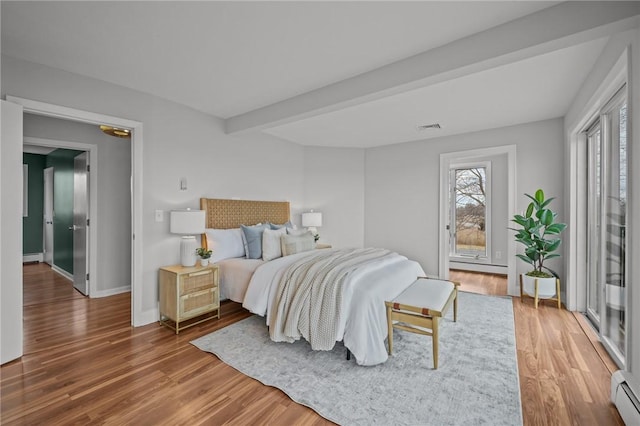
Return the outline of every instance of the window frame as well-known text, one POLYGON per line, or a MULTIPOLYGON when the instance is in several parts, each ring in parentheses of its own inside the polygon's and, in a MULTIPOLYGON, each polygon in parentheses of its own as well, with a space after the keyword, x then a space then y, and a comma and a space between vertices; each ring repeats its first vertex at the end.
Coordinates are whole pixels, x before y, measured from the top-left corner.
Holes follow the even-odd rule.
POLYGON ((491 217, 492 203, 491 192, 492 182, 491 161, 487 160, 485 161, 461 162, 451 163, 449 169, 450 180, 449 197, 449 201, 450 231, 449 258, 450 262, 484 264, 493 264, 492 256, 491 239, 492 235, 491 230, 491 217), (456 230, 455 222, 456 218, 455 210, 456 202, 455 196, 456 184, 455 174, 457 170, 473 169, 474 168, 485 168, 485 256, 477 256, 461 254, 456 252, 455 234, 456 230))

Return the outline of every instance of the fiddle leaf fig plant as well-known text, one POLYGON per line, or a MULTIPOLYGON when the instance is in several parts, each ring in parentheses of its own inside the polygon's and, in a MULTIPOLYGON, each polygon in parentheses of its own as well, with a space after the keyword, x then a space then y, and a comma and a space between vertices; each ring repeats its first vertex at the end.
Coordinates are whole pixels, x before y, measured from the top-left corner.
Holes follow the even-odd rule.
POLYGON ((521 227, 508 229, 516 231, 515 240, 525 246, 524 254, 516 254, 518 258, 532 265, 533 270, 525 274, 533 277, 546 278, 557 277, 556 273, 544 265, 545 261, 560 256, 556 252, 561 245, 560 233, 565 230, 567 224, 555 222, 557 214, 548 207, 554 197, 546 199, 542 189, 538 189, 533 196, 525 194, 531 200, 524 215, 516 214, 511 220, 521 227))

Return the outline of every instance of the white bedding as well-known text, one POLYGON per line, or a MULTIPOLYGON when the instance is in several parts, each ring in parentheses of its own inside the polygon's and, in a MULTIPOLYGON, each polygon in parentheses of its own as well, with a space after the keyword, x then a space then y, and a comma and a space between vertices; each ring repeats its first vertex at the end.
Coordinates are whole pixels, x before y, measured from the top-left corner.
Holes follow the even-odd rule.
POLYGON ((219 261, 216 263, 219 267, 219 272, 220 300, 224 300, 229 299, 235 302, 242 303, 250 281, 253 274, 256 269, 265 262, 260 259, 232 258, 219 261))
MULTIPOLYGON (((345 345, 352 353, 359 365, 373 365, 385 362, 388 357, 384 341, 387 335, 386 311, 384 301, 393 299, 414 281, 419 276, 424 275, 421 265, 395 253, 384 260, 359 269, 345 280, 342 299, 342 315, 338 330, 339 340, 343 340, 345 345)), ((276 259, 259 266, 255 271, 249 283, 244 299, 243 306, 250 311, 265 317, 268 325, 270 318, 270 312, 280 278, 288 265, 303 257, 311 258, 320 253, 315 250, 276 259)))

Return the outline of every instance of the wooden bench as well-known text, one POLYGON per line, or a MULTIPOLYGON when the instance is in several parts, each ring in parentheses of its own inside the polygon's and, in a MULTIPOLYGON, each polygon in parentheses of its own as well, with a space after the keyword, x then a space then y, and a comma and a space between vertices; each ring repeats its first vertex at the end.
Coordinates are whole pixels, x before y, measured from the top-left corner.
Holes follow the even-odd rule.
POLYGON ((392 355, 393 341, 393 329, 395 328, 415 333, 432 336, 434 369, 438 369, 438 328, 440 319, 445 315, 449 307, 453 302, 454 310, 454 321, 457 321, 457 295, 459 283, 455 282, 424 277, 419 278, 393 300, 385 302, 388 326, 388 353, 392 355))

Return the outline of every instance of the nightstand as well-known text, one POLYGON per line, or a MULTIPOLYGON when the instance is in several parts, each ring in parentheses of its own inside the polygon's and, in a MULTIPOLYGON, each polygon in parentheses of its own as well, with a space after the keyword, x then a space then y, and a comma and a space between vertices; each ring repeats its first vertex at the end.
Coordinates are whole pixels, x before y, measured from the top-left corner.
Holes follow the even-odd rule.
POLYGON ((316 249, 327 249, 332 248, 332 245, 328 244, 318 243, 316 245, 316 249))
POLYGON ((177 265, 160 268, 159 273, 160 317, 160 323, 174 330, 177 335, 181 330, 213 318, 220 318, 219 284, 219 269, 217 265, 211 264, 205 267, 200 266, 188 267, 177 265), (186 325, 181 324, 186 321, 186 325))

